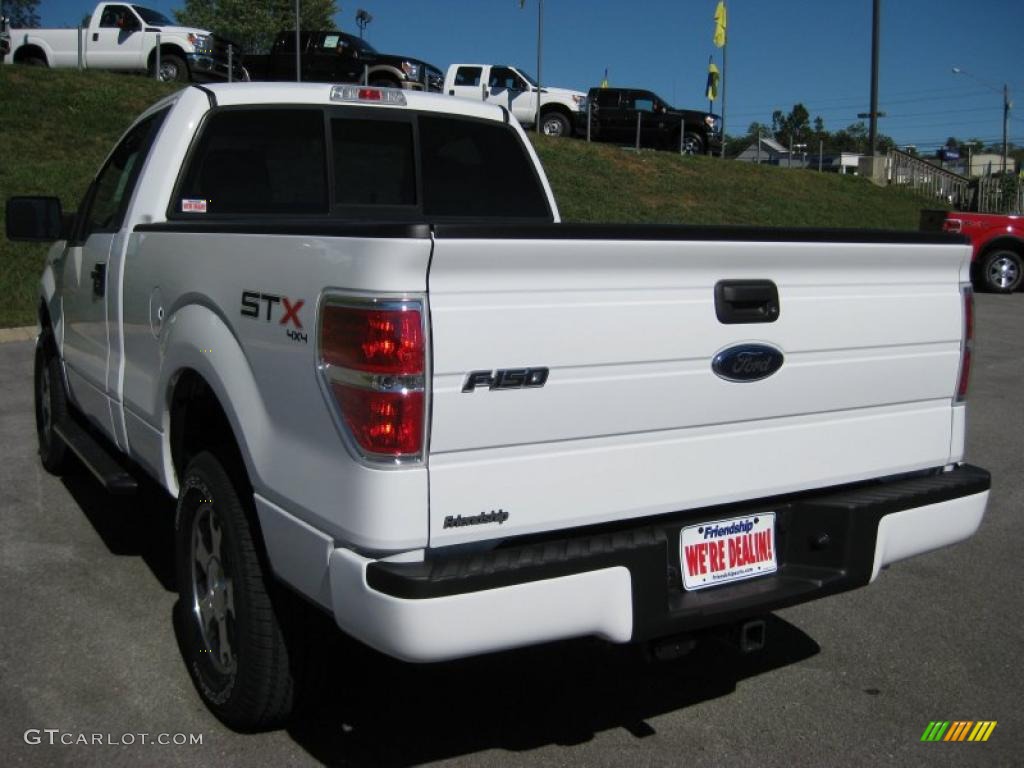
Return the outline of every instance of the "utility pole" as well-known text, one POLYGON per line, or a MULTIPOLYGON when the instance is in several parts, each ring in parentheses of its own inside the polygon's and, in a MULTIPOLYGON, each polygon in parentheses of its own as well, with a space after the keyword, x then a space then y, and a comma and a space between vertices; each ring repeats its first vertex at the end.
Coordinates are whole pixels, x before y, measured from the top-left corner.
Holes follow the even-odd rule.
POLYGON ((869 132, 869 138, 870 156, 875 157, 877 149, 878 87, 880 27, 880 0, 873 0, 872 47, 871 72, 870 115, 869 132))
POLYGON ((296 73, 296 82, 301 82, 301 64, 300 41, 300 4, 301 0, 295 0, 295 43, 296 49, 295 53, 296 73))
MULTIPOLYGON (((1004 82, 1001 93, 1003 100, 1003 124, 1002 161, 1001 165, 1004 175, 1007 168, 1008 142, 1008 128, 1009 114, 1012 104, 1010 101, 1008 84, 1004 82)), ((990 90, 999 93, 999 90, 990 83, 958 67, 952 67, 953 74, 961 74, 966 75, 990 90)))
POLYGON ((543 0, 538 0, 538 22, 537 45, 537 90, 536 113, 536 129, 538 134, 542 133, 541 118, 542 80, 542 52, 543 30, 543 0))

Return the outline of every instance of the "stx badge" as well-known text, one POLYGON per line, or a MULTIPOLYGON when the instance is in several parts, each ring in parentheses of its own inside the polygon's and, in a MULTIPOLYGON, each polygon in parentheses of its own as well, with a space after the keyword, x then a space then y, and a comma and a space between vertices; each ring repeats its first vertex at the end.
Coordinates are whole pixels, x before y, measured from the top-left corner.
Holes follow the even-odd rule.
POLYGON ((284 325, 292 324, 298 330, 287 329, 288 337, 296 341, 309 342, 306 333, 301 333, 303 326, 299 313, 305 303, 303 299, 293 300, 283 296, 255 291, 243 291, 241 301, 241 315, 258 319, 262 314, 260 305, 261 301, 265 306, 265 322, 270 323, 274 317, 274 305, 280 305, 279 324, 284 325))

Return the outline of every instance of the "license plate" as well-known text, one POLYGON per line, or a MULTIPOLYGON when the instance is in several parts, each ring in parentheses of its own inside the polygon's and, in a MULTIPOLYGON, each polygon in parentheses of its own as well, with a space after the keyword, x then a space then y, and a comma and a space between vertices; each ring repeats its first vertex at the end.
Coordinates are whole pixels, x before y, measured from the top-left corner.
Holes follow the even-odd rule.
POLYGON ((680 535, 680 545, 683 585, 686 590, 695 590, 773 573, 777 570, 775 531, 775 512, 753 515, 703 523, 683 528, 680 535))

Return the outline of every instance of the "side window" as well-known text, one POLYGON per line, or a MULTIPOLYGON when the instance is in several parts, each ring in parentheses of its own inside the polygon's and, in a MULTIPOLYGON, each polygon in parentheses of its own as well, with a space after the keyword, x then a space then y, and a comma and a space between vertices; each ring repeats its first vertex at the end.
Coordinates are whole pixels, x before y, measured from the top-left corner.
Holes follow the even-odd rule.
POLYGON ((423 184, 423 209, 426 216, 521 218, 551 219, 551 212, 541 184, 533 168, 533 163, 511 127, 499 123, 422 115, 419 119, 423 184))
POLYGON ((619 104, 620 93, 616 91, 609 91, 602 89, 597 96, 597 103, 600 108, 617 108, 619 104))
POLYGON ((187 169, 168 214, 174 217, 213 214, 325 214, 328 210, 323 112, 319 109, 264 109, 228 109, 211 114, 190 156, 187 169))
POLYGON ((129 18, 129 11, 126 6, 114 5, 109 5, 104 8, 100 21, 100 28, 120 28, 129 18))
POLYGON ((512 70, 508 68, 496 67, 491 69, 491 74, 489 80, 489 87, 493 88, 513 90, 524 90, 524 84, 520 77, 512 70))
POLYGON ((482 73, 482 67, 459 67, 456 73, 454 85, 458 86, 479 86, 482 73))
POLYGON ((120 229, 140 171, 150 148, 152 139, 166 115, 167 109, 148 118, 132 128, 115 149, 107 163, 97 176, 90 190, 81 215, 78 239, 83 241, 94 233, 113 233, 120 229))
POLYGON ((402 121, 343 119, 333 119, 331 127, 334 171, 335 204, 340 206, 363 205, 388 206, 410 206, 416 204, 415 159, 412 124, 402 121))
POLYGON ((652 99, 648 97, 637 97, 634 101, 634 107, 637 111, 648 112, 653 112, 654 103, 652 99))

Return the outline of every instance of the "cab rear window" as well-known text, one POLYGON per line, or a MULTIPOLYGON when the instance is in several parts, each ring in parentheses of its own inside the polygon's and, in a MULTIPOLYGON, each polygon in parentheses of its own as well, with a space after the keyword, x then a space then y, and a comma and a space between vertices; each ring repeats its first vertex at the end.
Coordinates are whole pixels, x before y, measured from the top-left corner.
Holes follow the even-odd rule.
POLYGON ((323 113, 321 109, 272 109, 268 110, 225 110, 211 115, 190 158, 189 167, 177 196, 176 214, 325 214, 328 209, 326 162, 323 113))
POLYGON ((406 221, 496 218, 552 220, 546 194, 532 160, 515 131, 507 123, 381 108, 223 108, 209 115, 191 151, 168 214, 171 219, 250 216, 328 216, 345 220, 366 218, 406 221))

